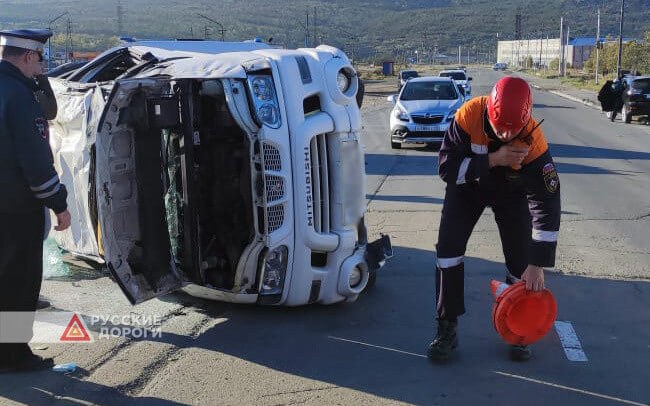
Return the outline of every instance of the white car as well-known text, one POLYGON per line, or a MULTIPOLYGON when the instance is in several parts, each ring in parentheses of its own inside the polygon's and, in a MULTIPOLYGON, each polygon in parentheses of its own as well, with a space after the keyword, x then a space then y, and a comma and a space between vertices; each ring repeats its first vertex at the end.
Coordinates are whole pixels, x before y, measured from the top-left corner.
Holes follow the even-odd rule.
POLYGON ((469 82, 473 80, 473 77, 468 77, 466 71, 462 69, 457 69, 453 70, 445 70, 440 72, 438 76, 445 77, 449 77, 453 79, 456 83, 460 85, 465 89, 465 93, 468 99, 471 95, 471 83, 469 82))
POLYGON ((451 78, 439 77, 420 77, 409 80, 405 85, 399 95, 388 96, 387 100, 395 104, 390 114, 390 129, 391 147, 398 150, 404 144, 415 143, 440 144, 453 118, 456 111, 464 102, 464 97, 458 89, 456 84, 451 78))
POLYGON ((369 243, 363 218, 365 211, 364 164, 360 114, 355 97, 358 89, 357 75, 344 52, 329 46, 297 50, 273 49, 266 44, 201 41, 142 41, 111 49, 63 78, 50 78, 60 111, 50 127, 55 164, 69 192, 68 201, 73 223, 69 230, 54 235, 60 246, 77 255, 105 263, 127 298, 134 304, 180 288, 199 297, 232 302, 293 306, 315 303, 327 304, 355 300, 373 279, 377 269, 391 253, 388 237, 369 243))

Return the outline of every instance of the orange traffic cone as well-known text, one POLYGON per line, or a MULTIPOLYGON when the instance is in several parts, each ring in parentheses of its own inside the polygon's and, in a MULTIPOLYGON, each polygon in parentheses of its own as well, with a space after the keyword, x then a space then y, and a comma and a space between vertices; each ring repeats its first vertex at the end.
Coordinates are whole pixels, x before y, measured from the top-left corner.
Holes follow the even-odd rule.
POLYGON ((507 343, 518 345, 527 345, 537 341, 547 334, 552 327, 557 313, 557 305, 551 292, 546 289, 540 292, 526 291, 525 282, 520 282, 510 285, 493 279, 490 284, 496 300, 492 311, 493 323, 496 330, 507 343))

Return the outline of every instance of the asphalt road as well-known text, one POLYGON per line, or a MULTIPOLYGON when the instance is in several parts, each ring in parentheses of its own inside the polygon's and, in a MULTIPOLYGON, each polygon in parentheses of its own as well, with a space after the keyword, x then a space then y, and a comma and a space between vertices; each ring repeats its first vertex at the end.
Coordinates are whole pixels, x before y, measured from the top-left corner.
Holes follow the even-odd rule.
MULTIPOLYGON (((431 364, 423 354, 434 333, 434 248, 445 189, 436 175, 437 154, 433 149, 410 147, 392 152, 388 136, 389 103, 364 111, 368 208, 367 221, 372 233, 390 233, 396 254, 383 270, 374 289, 352 304, 285 309, 203 302, 177 293, 132 308, 106 276, 85 272, 45 282, 43 290, 57 308, 80 312, 86 316, 98 314, 154 314, 163 317, 162 338, 97 340, 92 344, 56 344, 37 352, 54 357, 57 363, 76 362, 80 368, 70 376, 47 372, 0 376, 0 402, 4 404, 212 404, 235 405, 325 404, 358 405, 364 404, 493 405, 523 403, 531 405, 649 404, 650 326, 650 254, 648 250, 650 233, 650 129, 643 126, 609 122, 598 111, 549 93, 534 92, 535 118, 546 118, 543 128, 556 160, 562 185, 563 217, 556 269, 547 271, 547 285, 558 301, 558 320, 571 324, 587 361, 570 361, 567 355, 579 351, 574 341, 565 351, 558 332, 553 331, 534 346, 535 357, 527 363, 512 363, 491 324, 492 298, 488 281, 504 277, 501 248, 492 214, 488 209, 477 226, 467 253, 466 288, 467 314, 460 319, 460 348, 453 362, 443 365, 431 364)), ((486 94, 500 73, 472 70, 474 95, 486 94)))

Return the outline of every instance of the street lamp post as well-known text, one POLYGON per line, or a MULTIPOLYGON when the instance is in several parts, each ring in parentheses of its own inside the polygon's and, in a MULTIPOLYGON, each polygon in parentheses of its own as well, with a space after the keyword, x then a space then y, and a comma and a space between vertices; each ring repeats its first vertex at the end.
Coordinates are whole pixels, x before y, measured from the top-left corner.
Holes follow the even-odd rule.
POLYGON ((622 54, 623 36, 624 14, 625 0, 621 0, 620 18, 619 37, 618 51, 617 68, 617 78, 621 78, 622 62, 622 54))

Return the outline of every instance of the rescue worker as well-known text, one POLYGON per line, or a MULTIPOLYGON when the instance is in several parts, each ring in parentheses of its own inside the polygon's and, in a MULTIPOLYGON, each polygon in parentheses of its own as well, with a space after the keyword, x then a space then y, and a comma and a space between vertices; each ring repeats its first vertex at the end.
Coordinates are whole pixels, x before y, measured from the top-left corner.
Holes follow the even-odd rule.
MULTIPOLYGON (((48 123, 36 95, 38 88, 35 77, 42 73, 43 45, 52 34, 49 30, 14 30, 0 32, 0 188, 2 195, 0 202, 0 302, 0 312, 35 312, 42 279, 42 256, 45 215, 44 206, 54 211, 58 220, 55 230, 62 231, 70 226, 70 217, 66 202, 67 193, 53 166, 53 158, 49 143, 48 123)), ((44 359, 32 353, 26 336, 24 342, 0 342, 0 370, 31 370, 51 367, 53 363, 51 359, 44 359)), ((2 331, 15 327, 2 325, 0 329, 0 341, 2 341, 2 331)), ((26 334, 31 337, 31 320, 26 334)))
MULTIPOLYGON (((434 361, 447 360, 458 345, 457 330, 457 317, 465 313, 464 296, 464 256, 468 240, 477 221, 486 207, 490 206, 494 212, 500 235, 507 269, 506 281, 510 284, 520 278, 525 281, 527 290, 539 291, 544 289, 543 267, 554 267, 556 244, 560 220, 560 185, 557 173, 543 133, 536 121, 531 116, 533 103, 530 87, 522 78, 504 77, 497 82, 489 96, 476 97, 463 105, 457 112, 444 138, 439 155, 439 173, 446 186, 437 246, 436 286, 438 333, 428 350, 428 357, 434 361)), ((527 360, 532 354, 528 346, 510 346, 510 357, 515 360, 527 360)))

